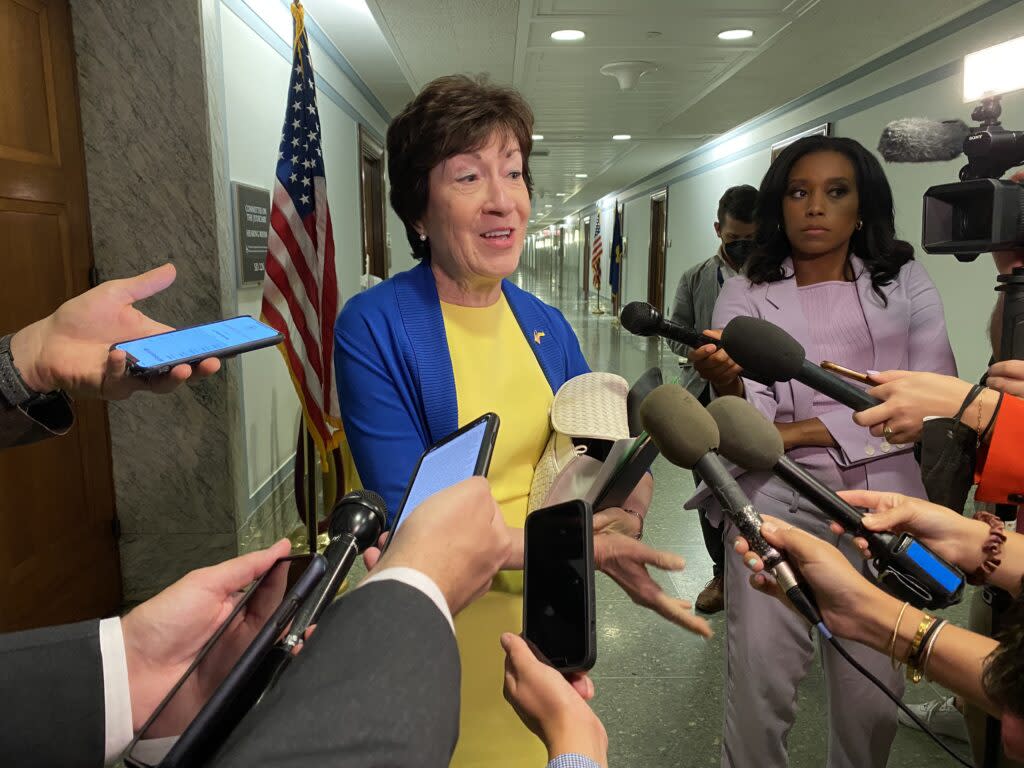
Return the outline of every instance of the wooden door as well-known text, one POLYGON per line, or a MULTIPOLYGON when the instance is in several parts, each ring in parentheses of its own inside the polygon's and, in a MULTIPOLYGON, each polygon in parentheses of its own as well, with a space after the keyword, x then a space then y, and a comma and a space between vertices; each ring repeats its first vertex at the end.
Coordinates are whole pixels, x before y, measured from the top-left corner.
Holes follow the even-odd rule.
POLYGON ((664 313, 664 297, 667 239, 667 189, 652 196, 651 201, 651 227, 648 278, 648 302, 664 313))
POLYGON ((389 268, 385 229, 384 158, 383 147, 366 132, 360 124, 359 132, 360 150, 360 181, 364 254, 364 269, 368 269, 368 273, 384 279, 388 277, 389 268))
MULTIPOLYGON (((9 333, 51 312, 65 300, 89 288, 92 260, 86 186, 70 15, 67 0, 0 0, 0 268, 5 279, 0 283, 0 333, 9 333)), ((99 402, 76 403, 77 422, 68 435, 33 445, 0 451, 0 632, 115 614, 121 605, 121 584, 115 529, 114 498, 106 408, 99 402)))

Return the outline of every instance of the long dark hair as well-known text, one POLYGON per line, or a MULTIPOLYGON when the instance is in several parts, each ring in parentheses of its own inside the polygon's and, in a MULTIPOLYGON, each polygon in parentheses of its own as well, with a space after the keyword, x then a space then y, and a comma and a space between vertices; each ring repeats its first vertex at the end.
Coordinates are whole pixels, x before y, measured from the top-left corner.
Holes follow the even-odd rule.
POLYGON ((788 189, 790 173, 797 161, 806 155, 826 151, 837 152, 848 158, 855 169, 860 217, 864 226, 852 234, 849 250, 861 259, 870 274, 875 293, 886 303, 886 298, 880 289, 894 280, 905 263, 913 258, 914 249, 909 243, 896 239, 892 190, 878 160, 857 141, 842 137, 810 136, 798 140, 784 149, 771 165, 760 185, 755 214, 758 247, 748 262, 746 273, 752 283, 776 282, 790 276, 783 274, 782 261, 791 254, 791 246, 786 234, 783 213, 783 201, 788 189))
POLYGON ((1005 613, 1001 622, 1004 628, 995 637, 1000 643, 996 650, 986 659, 983 670, 983 679, 984 689, 989 698, 1002 709, 1007 710, 1018 717, 1024 717, 1024 593, 1022 593, 1005 613))

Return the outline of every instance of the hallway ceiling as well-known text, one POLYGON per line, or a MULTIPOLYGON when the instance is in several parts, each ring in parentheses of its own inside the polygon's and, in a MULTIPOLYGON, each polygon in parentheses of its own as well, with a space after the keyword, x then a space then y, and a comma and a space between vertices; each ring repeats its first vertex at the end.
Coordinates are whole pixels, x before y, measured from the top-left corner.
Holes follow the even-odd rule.
POLYGON ((538 194, 534 208, 547 224, 664 166, 717 135, 827 83, 982 4, 982 0, 612 0, 305 0, 305 5, 329 34, 360 38, 360 46, 340 38, 335 42, 393 115, 405 99, 435 77, 455 72, 488 73, 496 81, 514 84, 528 99, 536 113, 536 132, 546 137, 535 144, 531 165, 538 194), (651 60, 659 69, 643 76, 636 88, 622 92, 614 78, 600 74, 601 65, 622 60, 651 60), (347 29, 343 18, 357 5, 377 23, 379 37, 347 29), (576 42, 554 42, 549 35, 560 28, 584 30, 586 39, 576 42), (721 41, 717 33, 738 27, 755 31, 749 40, 721 41), (631 134, 630 141, 612 141, 615 133, 631 134), (379 39, 386 41, 390 54, 381 52, 379 39))

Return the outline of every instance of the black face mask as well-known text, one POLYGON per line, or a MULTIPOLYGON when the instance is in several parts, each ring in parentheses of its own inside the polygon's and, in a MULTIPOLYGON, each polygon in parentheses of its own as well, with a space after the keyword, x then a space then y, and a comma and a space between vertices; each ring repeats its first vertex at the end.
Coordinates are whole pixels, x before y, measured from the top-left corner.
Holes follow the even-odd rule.
POLYGON ((752 239, 739 239, 724 244, 723 247, 726 255, 729 261, 737 271, 741 270, 749 257, 756 247, 756 242, 752 239))

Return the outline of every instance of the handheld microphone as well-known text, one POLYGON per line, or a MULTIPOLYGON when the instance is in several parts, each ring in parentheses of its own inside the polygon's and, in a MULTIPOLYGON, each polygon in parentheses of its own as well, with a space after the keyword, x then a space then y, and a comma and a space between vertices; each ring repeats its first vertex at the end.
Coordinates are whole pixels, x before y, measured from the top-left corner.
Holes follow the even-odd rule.
POLYGON ((965 581, 963 573, 920 543, 909 533, 872 532, 862 526, 863 513, 838 496, 835 492, 785 455, 781 434, 755 407, 742 398, 727 396, 715 400, 706 408, 720 432, 719 450, 722 456, 747 470, 770 471, 807 499, 829 518, 839 523, 849 532, 867 539, 880 580, 894 595, 920 608, 940 609, 956 604, 962 599, 965 581))
POLYGON ((888 123, 879 138, 878 151, 887 162, 904 163, 915 163, 949 161, 964 153, 964 143, 970 132, 970 128, 961 119, 938 121, 923 118, 904 118, 888 123))
POLYGON ((858 387, 806 360, 805 349, 783 329, 763 319, 744 316, 732 318, 723 331, 722 344, 731 358, 746 371, 751 372, 760 381, 778 382, 794 379, 846 406, 855 411, 862 411, 880 404, 882 401, 869 395, 858 387))
POLYGON ((717 423, 698 401, 678 385, 666 384, 654 390, 640 407, 643 425, 662 454, 675 465, 696 471, 719 501, 725 513, 763 561, 765 570, 771 573, 796 609, 815 626, 821 622, 820 615, 797 581, 792 569, 779 552, 764 539, 760 532, 762 520, 749 499, 725 467, 716 452, 720 438, 717 423))
POLYGON ((709 344, 720 346, 718 341, 700 333, 694 329, 686 327, 665 319, 654 306, 646 302, 635 301, 626 305, 621 312, 620 319, 622 326, 635 335, 646 336, 657 335, 693 348, 697 348, 709 344))
POLYGON ((386 504, 379 495, 371 491, 357 490, 346 495, 336 503, 331 515, 329 532, 331 540, 324 553, 327 560, 327 571, 316 588, 305 601, 293 620, 290 631, 283 643, 288 650, 302 643, 306 630, 318 620, 321 614, 333 598, 358 555, 376 542, 386 525, 386 504))

